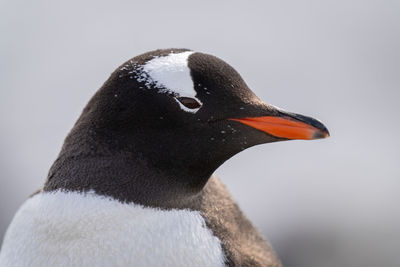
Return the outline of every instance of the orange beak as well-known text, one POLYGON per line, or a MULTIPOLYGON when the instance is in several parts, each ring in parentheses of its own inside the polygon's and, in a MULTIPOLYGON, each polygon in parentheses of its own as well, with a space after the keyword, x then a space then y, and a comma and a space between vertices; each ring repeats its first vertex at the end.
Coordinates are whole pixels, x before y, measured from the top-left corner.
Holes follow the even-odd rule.
POLYGON ((325 138, 329 136, 329 132, 323 124, 316 120, 312 118, 301 115, 296 114, 292 114, 289 116, 264 116, 258 117, 236 118, 232 118, 229 120, 234 120, 251 127, 259 130, 276 137, 288 139, 295 139, 310 140, 314 139, 325 138))

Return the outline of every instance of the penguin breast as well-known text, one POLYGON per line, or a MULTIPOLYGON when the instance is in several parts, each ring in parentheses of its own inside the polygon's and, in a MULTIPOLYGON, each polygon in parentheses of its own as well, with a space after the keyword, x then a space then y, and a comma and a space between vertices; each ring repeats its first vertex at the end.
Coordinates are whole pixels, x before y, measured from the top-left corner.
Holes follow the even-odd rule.
POLYGON ((0 259, 0 266, 43 266, 50 263, 54 266, 154 266, 224 266, 224 257, 220 240, 212 234, 211 230, 207 228, 204 219, 199 212, 186 210, 163 210, 145 207, 130 203, 122 203, 116 200, 91 193, 65 192, 58 191, 46 193, 40 193, 27 200, 21 207, 14 218, 5 236, 0 259))

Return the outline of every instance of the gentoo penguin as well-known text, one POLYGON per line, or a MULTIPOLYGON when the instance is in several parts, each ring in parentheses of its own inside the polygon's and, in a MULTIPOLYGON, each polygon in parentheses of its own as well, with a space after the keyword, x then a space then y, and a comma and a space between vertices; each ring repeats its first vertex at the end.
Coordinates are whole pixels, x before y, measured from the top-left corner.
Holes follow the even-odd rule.
POLYGON ((328 137, 329 133, 322 123, 312 118, 288 112, 263 102, 250 90, 237 72, 228 64, 214 56, 185 49, 168 49, 149 52, 131 59, 118 68, 91 99, 66 139, 59 155, 50 170, 43 188, 31 197, 20 207, 6 233, 0 256, 0 266, 202 266, 282 266, 273 250, 246 218, 213 172, 230 157, 249 147, 260 144, 292 139, 312 139, 328 137))

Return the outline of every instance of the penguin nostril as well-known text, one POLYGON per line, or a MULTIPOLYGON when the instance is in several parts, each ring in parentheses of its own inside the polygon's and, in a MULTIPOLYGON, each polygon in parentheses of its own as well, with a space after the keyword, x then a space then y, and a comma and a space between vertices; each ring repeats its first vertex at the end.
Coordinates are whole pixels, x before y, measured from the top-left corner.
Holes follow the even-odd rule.
POLYGON ((176 98, 179 102, 187 108, 192 109, 196 109, 201 107, 202 105, 195 99, 187 97, 180 97, 176 98))

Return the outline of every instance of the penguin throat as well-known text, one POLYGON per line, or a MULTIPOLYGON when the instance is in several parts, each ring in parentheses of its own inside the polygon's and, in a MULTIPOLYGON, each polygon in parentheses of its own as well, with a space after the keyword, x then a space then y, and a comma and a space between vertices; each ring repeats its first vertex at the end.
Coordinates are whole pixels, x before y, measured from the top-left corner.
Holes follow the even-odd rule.
POLYGON ((165 171, 164 167, 158 168, 144 159, 137 159, 137 156, 120 154, 107 156, 85 157, 62 155, 57 159, 50 170, 49 175, 44 187, 44 191, 54 191, 59 190, 84 192, 93 191, 97 194, 111 197, 123 202, 140 204, 146 206, 163 208, 174 207, 179 203, 184 203, 200 192, 203 188, 212 174, 213 170, 209 171, 188 172, 183 170, 165 171))

